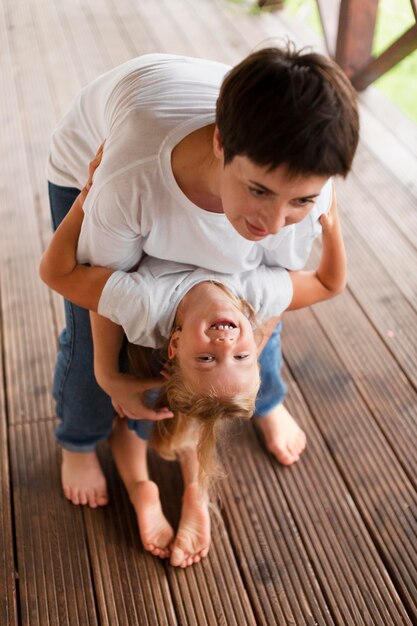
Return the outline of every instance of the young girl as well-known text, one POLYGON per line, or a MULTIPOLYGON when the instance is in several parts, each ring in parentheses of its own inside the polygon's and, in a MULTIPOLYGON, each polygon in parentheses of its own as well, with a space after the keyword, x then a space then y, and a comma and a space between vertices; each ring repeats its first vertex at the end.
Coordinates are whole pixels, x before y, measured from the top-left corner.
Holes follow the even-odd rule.
MULTIPOLYGON (((172 565, 187 567, 207 554, 210 540, 209 502, 207 484, 212 472, 216 427, 221 418, 233 416, 250 416, 259 382, 257 356, 268 335, 266 330, 263 342, 250 317, 248 300, 269 330, 275 325, 283 311, 303 307, 334 296, 344 288, 346 275, 345 256, 335 201, 329 214, 321 217, 323 232, 323 250, 318 268, 311 272, 288 272, 282 268, 262 266, 255 270, 235 276, 219 274, 146 257, 136 272, 128 274, 105 268, 77 266, 75 252, 83 216, 82 203, 88 191, 86 187, 55 234, 42 260, 41 276, 47 284, 76 304, 108 316, 124 328, 129 339, 149 347, 160 347, 162 340, 168 340, 168 379, 164 386, 169 407, 149 415, 144 408, 143 416, 166 420, 165 428, 158 424, 152 438, 152 444, 166 456, 177 451, 184 478, 184 493, 180 525, 176 536, 163 514, 156 484, 149 480, 146 462, 147 440, 149 423, 131 420, 129 424, 137 433, 130 431, 125 421, 119 420, 111 437, 112 452, 137 514, 142 541, 145 548, 160 557, 169 557, 172 565)), ((110 396, 116 385, 138 390, 160 385, 160 380, 138 385, 138 380, 119 372, 119 345, 112 345, 98 330, 95 335, 95 372, 100 383, 110 396)))

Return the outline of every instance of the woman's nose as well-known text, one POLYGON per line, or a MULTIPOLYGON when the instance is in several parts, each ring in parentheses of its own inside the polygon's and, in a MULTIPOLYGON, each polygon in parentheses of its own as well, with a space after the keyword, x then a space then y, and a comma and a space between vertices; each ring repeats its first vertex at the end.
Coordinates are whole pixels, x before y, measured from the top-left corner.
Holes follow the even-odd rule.
POLYGON ((273 213, 268 217, 268 230, 269 234, 276 234, 285 226, 286 216, 286 209, 284 205, 275 209, 273 213))

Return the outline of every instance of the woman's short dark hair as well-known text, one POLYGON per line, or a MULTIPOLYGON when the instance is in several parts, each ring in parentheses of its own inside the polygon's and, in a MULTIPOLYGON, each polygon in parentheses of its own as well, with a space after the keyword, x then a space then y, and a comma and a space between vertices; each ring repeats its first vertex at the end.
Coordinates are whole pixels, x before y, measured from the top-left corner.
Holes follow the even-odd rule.
POLYGON ((336 63, 321 54, 296 50, 290 42, 285 49, 269 48, 262 49, 248 56, 228 73, 222 84, 216 110, 216 124, 219 130, 224 153, 225 165, 233 160, 236 155, 246 156, 255 163, 273 169, 284 163, 292 174, 339 175, 345 176, 349 172, 358 142, 359 132, 359 121, 356 100, 356 93, 347 77, 336 63))

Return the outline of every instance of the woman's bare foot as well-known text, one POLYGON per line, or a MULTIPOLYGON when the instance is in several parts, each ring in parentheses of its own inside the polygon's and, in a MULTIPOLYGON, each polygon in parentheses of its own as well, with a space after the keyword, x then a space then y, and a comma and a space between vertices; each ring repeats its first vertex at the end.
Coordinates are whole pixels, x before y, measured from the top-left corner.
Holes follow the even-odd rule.
POLYGON ((255 422, 262 432, 264 437, 266 447, 277 459, 281 463, 285 465, 290 465, 299 460, 300 456, 306 445, 306 436, 304 432, 284 406, 281 404, 276 407, 266 416, 255 418, 255 422))
POLYGON ((139 482, 131 488, 129 493, 131 501, 136 511, 141 538, 144 549, 161 558, 167 558, 171 555, 170 545, 174 537, 174 531, 165 517, 162 510, 159 494, 158 486, 153 481, 148 480, 139 482))
POLYGON ((75 452, 63 449, 62 454, 61 479, 65 497, 75 505, 84 505, 88 504, 91 508, 95 508, 106 505, 109 501, 106 480, 95 451, 85 452, 75 452))
POLYGON ((210 544, 210 518, 208 505, 209 501, 207 495, 202 496, 200 492, 197 483, 191 483, 186 487, 184 492, 180 524, 172 549, 170 564, 184 568, 198 562, 207 555, 210 544))

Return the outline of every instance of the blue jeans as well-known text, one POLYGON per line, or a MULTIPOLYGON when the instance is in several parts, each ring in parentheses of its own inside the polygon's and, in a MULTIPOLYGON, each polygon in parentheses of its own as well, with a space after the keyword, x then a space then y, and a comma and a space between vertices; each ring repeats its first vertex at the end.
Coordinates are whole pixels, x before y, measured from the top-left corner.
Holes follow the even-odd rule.
POLYGON ((269 340, 265 346, 259 358, 260 369, 261 373, 261 382, 256 401, 254 418, 261 418, 265 416, 277 405, 283 403, 287 393, 287 388, 281 376, 282 363, 281 336, 282 321, 275 328, 269 340))
MULTIPOLYGON (((65 300, 65 312, 66 326, 59 338, 59 346, 54 376, 53 392, 59 424, 56 430, 56 436, 59 443, 63 448, 73 451, 89 451, 94 450, 98 442, 109 437, 111 433, 114 411, 110 398, 97 383, 94 376, 93 349, 89 312, 65 300)), ((277 325, 259 360, 261 367, 261 385, 256 404, 256 415, 261 418, 272 408, 283 401, 286 394, 286 389, 280 374, 282 359, 280 341, 280 333, 281 323, 277 325)), ((53 229, 57 228, 71 207, 79 192, 79 189, 57 186, 49 182, 49 195, 51 208, 53 229)), ((129 428, 136 431, 139 436, 145 439, 149 438, 153 423, 146 420, 129 420, 129 428)))

